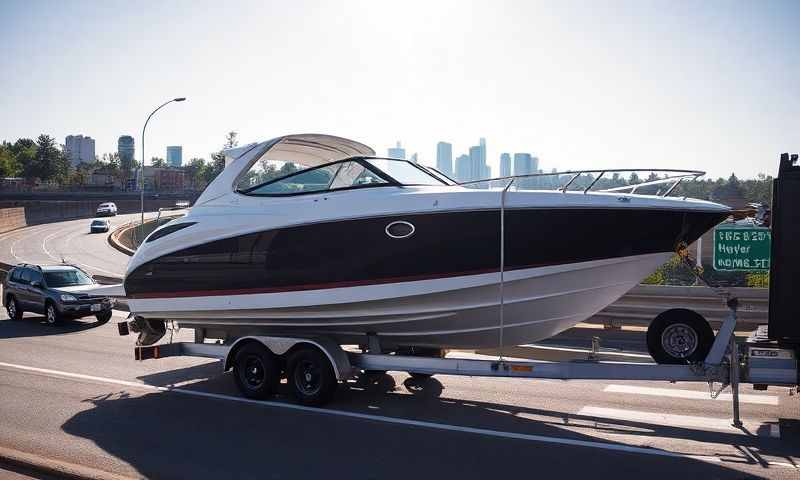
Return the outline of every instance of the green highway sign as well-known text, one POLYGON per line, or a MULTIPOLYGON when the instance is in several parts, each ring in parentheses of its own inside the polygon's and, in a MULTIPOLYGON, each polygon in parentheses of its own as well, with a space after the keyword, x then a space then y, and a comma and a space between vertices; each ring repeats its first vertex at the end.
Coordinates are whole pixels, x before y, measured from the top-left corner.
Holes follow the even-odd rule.
POLYGON ((714 246, 713 265, 715 270, 728 271, 759 271, 770 270, 770 256, 771 232, 769 228, 750 226, 743 227, 730 225, 717 227, 714 232, 714 246))

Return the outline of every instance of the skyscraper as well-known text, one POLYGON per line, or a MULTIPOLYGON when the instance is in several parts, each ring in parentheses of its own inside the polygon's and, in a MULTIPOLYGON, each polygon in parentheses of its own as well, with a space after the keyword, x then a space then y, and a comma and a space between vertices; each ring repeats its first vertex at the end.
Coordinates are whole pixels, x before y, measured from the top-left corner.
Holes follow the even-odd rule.
POLYGON ((500 177, 506 177, 511 176, 511 158, 509 153, 502 153, 500 157, 500 177))
POLYGON ((180 167, 182 164, 182 146, 167 146, 166 153, 166 162, 168 166, 173 167, 180 167))
POLYGON ((409 160, 413 163, 418 163, 418 154, 415 152, 416 153, 412 154, 409 160))
POLYGON ((95 161, 95 141, 91 137, 80 134, 78 135, 70 135, 65 138, 65 149, 72 165, 75 166, 82 162, 90 163, 95 161))
POLYGON ((469 155, 461 155, 456 159, 455 166, 455 176, 457 180, 462 181, 467 181, 471 180, 471 161, 469 155))
POLYGON ((534 156, 532 158, 532 173, 537 173, 539 170, 539 161, 538 157, 534 156))
POLYGON ((387 153, 387 157, 391 158, 402 159, 406 159, 406 154, 405 149, 401 147, 401 142, 397 140, 396 147, 392 147, 388 148, 387 153))
POLYGON ((444 174, 453 177, 452 145, 449 143, 441 141, 437 145, 437 150, 436 165, 437 169, 444 173, 444 174))
POLYGON ((118 155, 120 159, 120 167, 124 173, 131 170, 135 156, 135 145, 133 136, 124 135, 118 138, 118 155))
POLYGON ((473 146, 469 148, 469 164, 470 162, 469 180, 477 180, 483 175, 484 171, 483 164, 481 161, 482 150, 481 146, 473 146))
POLYGON ((535 173, 533 169, 532 160, 532 156, 528 153, 514 153, 514 175, 525 175, 535 173))

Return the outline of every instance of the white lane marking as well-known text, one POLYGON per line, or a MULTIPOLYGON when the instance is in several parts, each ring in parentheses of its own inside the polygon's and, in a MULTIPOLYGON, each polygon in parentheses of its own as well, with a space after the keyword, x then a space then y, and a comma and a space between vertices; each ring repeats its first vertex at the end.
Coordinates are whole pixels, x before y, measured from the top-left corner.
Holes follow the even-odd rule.
POLYGON ((59 231, 57 231, 45 237, 42 241, 42 249, 48 257, 57 261, 58 261, 62 260, 52 255, 46 246, 47 241, 52 238, 61 233, 63 233, 59 231))
POLYGON ((25 228, 13 233, 22 234, 22 235, 11 243, 10 250, 11 255, 16 259, 18 263, 36 263, 32 261, 27 262, 22 258, 16 255, 15 250, 15 246, 21 241, 27 238, 27 234, 36 234, 42 231, 47 229, 48 225, 38 226, 27 228, 25 228))
MULTIPOLYGON (((745 425, 745 430, 740 429, 733 426, 730 419, 680 415, 600 407, 586 406, 579 411, 578 415, 597 417, 600 422, 605 419, 641 422, 649 424, 698 430, 716 430, 745 435, 754 435, 765 423, 750 423, 745 425)), ((770 424, 769 437, 780 438, 779 429, 775 430, 776 424, 770 424)))
MULTIPOLYGON (((629 385, 616 385, 612 384, 607 386, 603 391, 611 393, 623 393, 655 396, 688 399, 712 399, 709 393, 700 391, 648 387, 629 385)), ((775 396, 765 395, 739 394, 739 402, 744 403, 767 405, 775 406, 779 405, 779 397, 775 396)), ((722 393, 714 400, 721 401, 732 401, 732 395, 728 393, 722 393)))
POLYGON ((675 458, 685 458, 715 463, 721 462, 721 458, 714 456, 692 455, 677 453, 651 448, 638 447, 618 444, 517 433, 407 419, 329 409, 317 408, 279 402, 253 400, 241 397, 182 389, 183 388, 153 386, 141 383, 53 370, 0 362, 1 367, 61 377, 78 379, 161 392, 172 392, 194 396, 232 401, 266 407, 282 408, 313 413, 344 417, 447 431, 451 431, 518 440, 592 448, 605 450, 675 458))
MULTIPOLYGON (((110 276, 121 277, 125 275, 117 272, 110 271, 93 265, 88 264, 72 259, 71 261, 78 265, 86 268, 91 270, 95 270, 104 273, 112 275, 110 276)), ((65 238, 64 241, 68 250, 72 252, 72 241, 82 233, 82 230, 76 229, 73 233, 65 238)), ((79 246, 78 249, 85 253, 90 253, 84 249, 79 246)))

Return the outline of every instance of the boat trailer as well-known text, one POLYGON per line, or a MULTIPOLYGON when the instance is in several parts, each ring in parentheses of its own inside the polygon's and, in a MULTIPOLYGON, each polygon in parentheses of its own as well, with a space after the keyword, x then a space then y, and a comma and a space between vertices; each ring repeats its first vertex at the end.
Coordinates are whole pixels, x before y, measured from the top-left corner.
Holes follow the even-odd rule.
MULTIPOLYGON (((732 425, 741 426, 739 403, 739 383, 750 383, 757 389, 765 389, 769 386, 797 387, 800 383, 800 373, 797 349, 781 347, 773 342, 759 340, 760 336, 752 337, 745 343, 737 344, 734 333, 736 322, 736 299, 729 303, 730 312, 716 335, 711 349, 703 362, 685 365, 669 365, 645 363, 599 361, 587 359, 555 362, 506 360, 502 358, 489 360, 477 359, 445 358, 392 354, 346 351, 331 338, 312 336, 253 336, 241 337, 231 344, 207 343, 201 335, 195 342, 181 342, 135 347, 135 360, 143 360, 176 356, 196 356, 223 360, 224 372, 233 369, 237 353, 246 344, 257 344, 279 359, 299 350, 310 349, 323 353, 337 381, 346 382, 362 372, 402 371, 416 375, 429 376, 434 374, 528 379, 660 381, 708 383, 710 395, 714 398, 730 385, 732 395, 732 425)), ((315 398, 299 398, 303 404, 320 405, 331 398, 332 393, 325 392, 320 402, 315 398)), ((290 384, 295 380, 287 375, 290 384)))
MULTIPOLYGON (((361 351, 345 351, 334 339, 318 336, 248 336, 235 339, 231 344, 207 343, 204 330, 195 330, 195 341, 135 347, 135 359, 142 360, 184 355, 223 359, 224 371, 233 370, 238 386, 244 395, 251 398, 268 398, 284 376, 296 398, 305 405, 322 405, 331 399, 338 383, 352 378, 362 372, 404 371, 420 378, 436 374, 491 377, 575 380, 634 380, 708 383, 711 397, 715 397, 730 385, 732 393, 732 424, 741 427, 739 407, 739 384, 748 383, 760 391, 771 386, 797 387, 800 383, 800 304, 793 297, 792 281, 800 275, 800 259, 791 246, 800 242, 800 224, 797 220, 797 206, 800 202, 800 167, 797 154, 782 154, 778 176, 773 183, 773 239, 771 256, 769 325, 761 327, 744 343, 737 343, 735 337, 738 302, 735 298, 725 297, 729 313, 716 334, 709 351, 702 361, 685 364, 658 364, 600 361, 595 358, 567 361, 510 361, 503 358, 488 360, 450 358, 411 348, 388 354, 381 351, 379 338, 366 336, 367 345, 361 346, 361 351)), ((142 319, 118 323, 120 334, 125 336, 132 329, 141 335, 160 336, 166 331, 155 331, 142 319)))

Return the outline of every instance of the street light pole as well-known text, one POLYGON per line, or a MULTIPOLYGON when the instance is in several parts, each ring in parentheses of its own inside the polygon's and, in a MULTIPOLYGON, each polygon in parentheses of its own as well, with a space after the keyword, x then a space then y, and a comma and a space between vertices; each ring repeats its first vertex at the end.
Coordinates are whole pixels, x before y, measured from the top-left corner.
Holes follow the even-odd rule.
POLYGON ((141 225, 144 225, 144 188, 145 184, 144 179, 145 153, 145 133, 147 125, 152 116, 159 110, 170 103, 175 102, 181 102, 187 99, 184 97, 177 97, 162 104, 150 113, 143 127, 141 141, 142 155, 142 159, 140 171, 141 171, 140 188, 141 214, 141 225))

